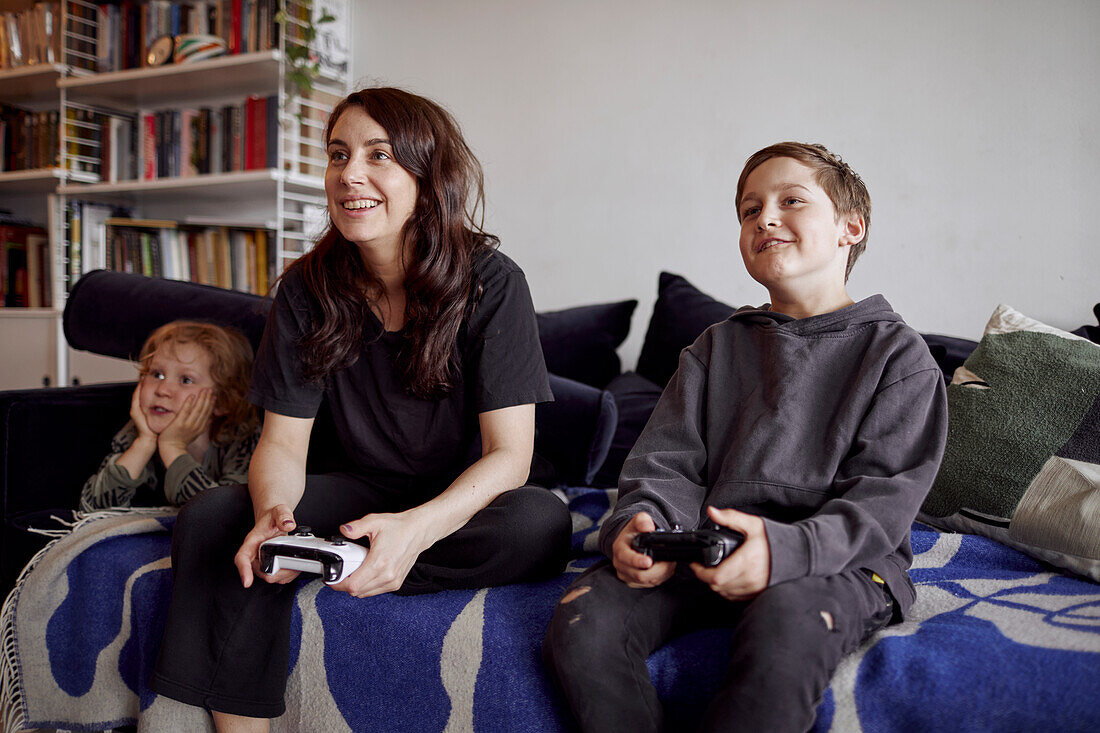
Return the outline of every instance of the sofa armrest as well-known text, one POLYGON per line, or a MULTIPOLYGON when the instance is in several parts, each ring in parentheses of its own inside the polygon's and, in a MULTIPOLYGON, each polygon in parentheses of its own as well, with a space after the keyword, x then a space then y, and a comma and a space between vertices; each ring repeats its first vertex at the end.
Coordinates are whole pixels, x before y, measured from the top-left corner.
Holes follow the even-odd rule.
POLYGON ((111 438, 127 421, 134 383, 115 383, 80 387, 0 391, 0 550, 3 591, 7 591, 22 567, 46 539, 26 532, 27 517, 38 514, 47 516, 51 510, 76 510, 83 483, 97 468, 109 449, 111 438))

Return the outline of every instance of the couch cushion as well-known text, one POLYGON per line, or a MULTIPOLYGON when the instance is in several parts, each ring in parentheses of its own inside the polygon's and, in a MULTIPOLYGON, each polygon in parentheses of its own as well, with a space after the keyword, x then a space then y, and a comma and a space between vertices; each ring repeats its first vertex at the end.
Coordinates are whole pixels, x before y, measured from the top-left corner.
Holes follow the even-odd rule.
POLYGON ((258 348, 270 302, 259 296, 200 284, 97 269, 86 274, 76 283, 68 297, 63 314, 64 333, 69 344, 74 348, 123 359, 135 359, 149 334, 162 325, 180 319, 205 321, 238 328, 250 341, 254 349, 258 348))
POLYGON ((700 291, 684 277, 663 271, 659 277, 658 295, 645 337, 636 370, 639 375, 664 388, 677 368, 680 351, 694 342, 708 326, 728 318, 736 309, 700 291))
MULTIPOLYGON (((1071 333, 1086 338, 1095 343, 1100 343, 1100 325, 1083 325, 1071 333)), ((1093 313, 1099 324, 1100 322, 1100 302, 1093 307, 1093 313)))
POLYGON ((939 528, 985 535, 1055 565, 1100 580, 1100 345, 1032 320, 1003 304, 996 309, 976 350, 957 372, 948 388, 949 436, 942 467, 922 509, 921 519, 939 528))
POLYGON ((537 319, 541 343, 548 370, 552 373, 599 388, 606 386, 621 370, 621 363, 616 348, 626 339, 637 300, 614 302, 576 307, 561 310, 537 313, 537 319))
POLYGON ((618 411, 618 419, 606 459, 593 480, 593 486, 612 488, 617 486, 619 475, 626 458, 636 442, 651 415, 662 392, 661 388, 649 380, 634 372, 628 372, 618 376, 608 385, 607 390, 613 397, 618 411))
POLYGON ((541 477, 543 482, 553 485, 589 486, 606 459, 616 428, 618 412, 612 393, 550 373, 550 386, 555 398, 553 403, 541 403, 536 406, 536 453, 552 465, 552 477, 541 477))
POLYGON ((956 369, 964 363, 977 346, 978 342, 972 340, 934 334, 921 334, 934 358, 944 375, 946 381, 950 382, 956 369))

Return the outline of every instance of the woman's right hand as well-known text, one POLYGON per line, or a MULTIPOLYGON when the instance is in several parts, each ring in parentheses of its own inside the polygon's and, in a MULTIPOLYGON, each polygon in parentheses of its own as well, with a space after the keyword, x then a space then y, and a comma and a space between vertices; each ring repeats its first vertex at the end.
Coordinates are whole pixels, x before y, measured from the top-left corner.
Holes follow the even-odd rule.
POLYGON ((263 574, 259 566, 259 549, 261 544, 268 539, 286 534, 295 529, 296 525, 291 509, 284 503, 272 507, 258 516, 254 527, 246 536, 234 559, 234 563, 238 570, 244 588, 250 587, 256 575, 267 582, 284 584, 293 580, 299 575, 299 571, 283 569, 272 575, 263 574))

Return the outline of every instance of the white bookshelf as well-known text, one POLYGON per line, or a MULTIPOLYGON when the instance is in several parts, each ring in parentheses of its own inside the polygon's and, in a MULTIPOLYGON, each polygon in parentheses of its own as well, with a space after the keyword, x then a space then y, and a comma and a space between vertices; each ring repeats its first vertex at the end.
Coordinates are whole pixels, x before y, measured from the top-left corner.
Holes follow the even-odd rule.
MULTIPOLYGON (((317 135, 328 106, 300 99, 287 90, 287 30, 280 26, 277 49, 211 58, 193 63, 96 73, 76 68, 76 37, 64 14, 59 27, 64 29, 61 64, 39 64, 0 71, 0 101, 33 110, 58 110, 61 127, 58 168, 0 173, 0 207, 17 209, 49 231, 53 288, 51 309, 0 308, 0 343, 6 352, 12 340, 28 340, 28 330, 49 331, 49 364, 41 364, 40 348, 27 357, 32 369, 50 377, 51 384, 65 385, 75 378, 89 382, 71 368, 75 357, 62 335, 61 318, 65 302, 64 272, 68 238, 64 213, 68 200, 124 205, 138 218, 165 219, 210 226, 267 228, 275 232, 275 273, 309 249, 324 223, 323 171, 326 160, 317 135), (261 169, 146 180, 101 181, 95 166, 76 166, 71 142, 83 134, 78 125, 66 123, 68 109, 89 109, 109 114, 134 114, 140 110, 237 104, 250 95, 277 98, 279 110, 276 145, 275 166, 261 169)), ((347 73, 319 77, 314 88, 339 98, 347 93, 347 73)), ((35 386, 43 379, 24 376, 17 378, 0 377, 0 389, 35 386)), ((95 38, 96 26, 81 21, 78 34, 95 38)), ((121 361, 117 378, 133 378, 121 361)), ((95 8, 84 0, 75 0, 86 7, 95 8)))

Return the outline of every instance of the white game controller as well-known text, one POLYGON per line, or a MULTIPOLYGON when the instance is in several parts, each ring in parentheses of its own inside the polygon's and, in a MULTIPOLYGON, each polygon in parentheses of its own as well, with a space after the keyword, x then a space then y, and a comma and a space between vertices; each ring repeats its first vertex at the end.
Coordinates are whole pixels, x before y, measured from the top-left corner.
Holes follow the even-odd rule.
POLYGON ((301 526, 288 535, 271 538, 260 545, 260 568, 266 574, 271 575, 282 569, 288 569, 320 574, 326 584, 332 585, 340 582, 360 567, 367 554, 366 548, 354 542, 339 537, 329 540, 313 536, 309 527, 301 526))

